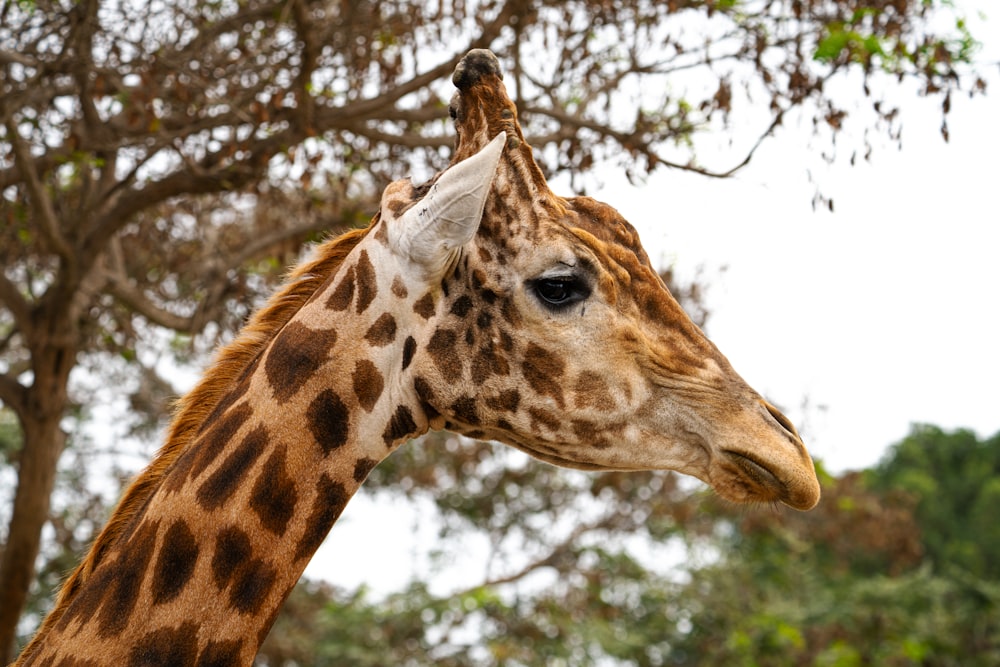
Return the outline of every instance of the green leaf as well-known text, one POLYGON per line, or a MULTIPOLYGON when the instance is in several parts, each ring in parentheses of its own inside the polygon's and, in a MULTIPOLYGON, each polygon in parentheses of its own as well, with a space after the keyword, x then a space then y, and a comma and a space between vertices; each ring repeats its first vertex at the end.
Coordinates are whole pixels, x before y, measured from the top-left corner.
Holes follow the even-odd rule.
POLYGON ((823 62, 829 62, 835 60, 846 47, 849 39, 848 33, 841 29, 830 29, 825 37, 821 39, 814 53, 814 59, 823 62))

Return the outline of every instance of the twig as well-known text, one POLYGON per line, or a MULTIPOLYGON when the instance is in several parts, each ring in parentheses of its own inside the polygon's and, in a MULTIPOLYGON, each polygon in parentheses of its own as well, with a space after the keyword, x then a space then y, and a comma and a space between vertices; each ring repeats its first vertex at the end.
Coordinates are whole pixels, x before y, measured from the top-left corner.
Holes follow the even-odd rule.
POLYGON ((51 247, 64 261, 67 269, 73 269, 75 265, 75 256, 69 244, 61 233, 58 220, 51 200, 46 192, 35 170, 35 163, 13 120, 9 118, 6 123, 8 139, 14 150, 16 160, 21 174, 32 198, 37 206, 38 218, 42 232, 51 247))

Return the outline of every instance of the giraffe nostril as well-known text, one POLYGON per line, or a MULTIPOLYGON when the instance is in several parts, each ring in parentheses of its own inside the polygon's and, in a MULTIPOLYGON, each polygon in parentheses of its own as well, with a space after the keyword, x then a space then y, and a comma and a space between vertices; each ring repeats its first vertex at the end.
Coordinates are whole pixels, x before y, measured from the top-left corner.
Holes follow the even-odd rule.
POLYGON ((767 401, 762 401, 763 405, 772 418, 796 441, 800 441, 800 437, 797 432, 794 426, 788 418, 776 408, 767 401))

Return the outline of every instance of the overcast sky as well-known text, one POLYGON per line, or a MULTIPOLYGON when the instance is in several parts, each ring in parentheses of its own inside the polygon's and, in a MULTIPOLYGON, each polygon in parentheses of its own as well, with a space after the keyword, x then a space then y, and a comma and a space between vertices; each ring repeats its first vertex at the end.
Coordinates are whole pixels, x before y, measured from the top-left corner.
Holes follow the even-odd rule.
MULTIPOLYGON (((654 264, 675 266, 681 276, 692 276, 703 266, 711 312, 707 333, 751 385, 781 407, 799 425, 810 451, 834 472, 871 466, 917 422, 973 429, 985 437, 1000 431, 1000 182, 1000 78, 995 64, 990 71, 988 96, 953 99, 949 144, 940 136, 940 101, 917 100, 910 91, 898 98, 905 109, 902 150, 878 137, 871 160, 850 166, 846 158, 861 143, 857 135, 839 140, 840 159, 830 166, 819 160, 808 129, 791 124, 762 146, 749 167, 730 180, 717 180, 675 171, 661 171, 643 185, 633 187, 612 172, 602 177, 605 186, 588 193, 618 208, 637 227, 654 264), (811 202, 817 185, 834 200, 834 211, 813 212, 811 202)), ((364 581, 378 593, 401 588, 419 566, 405 552, 419 552, 434 539, 434 526, 414 519, 423 510, 409 511, 373 499, 362 491, 353 501, 306 572, 351 588, 364 581), (370 542, 374 524, 382 535, 394 535, 392 549, 342 547, 370 542)), ((1000 63, 1000 20, 983 23, 970 14, 972 31, 984 43, 983 60, 1000 63)), ((699 151, 700 163, 719 168, 731 166, 738 152, 721 145, 717 152, 699 151)), ((552 185, 557 194, 569 194, 567 182, 555 179, 552 185)), ((467 556, 465 566, 478 570, 481 553, 467 556)), ((991 0, 962 3, 986 8, 991 0)))
MULTIPOLYGON (((749 167, 731 180, 720 181, 678 172, 660 173, 638 189, 612 181, 594 195, 616 206, 638 229, 650 256, 690 277, 700 265, 710 288, 708 333, 748 382, 786 410, 803 427, 809 449, 836 471, 875 464, 888 445, 906 435, 911 422, 928 422, 949 428, 970 427, 986 437, 1000 430, 1000 208, 996 200, 1000 186, 1000 91, 996 75, 988 97, 954 99, 949 144, 941 136, 939 103, 907 101, 902 150, 887 141, 876 147, 870 161, 850 166, 844 158, 827 168, 808 145, 808 130, 790 127, 762 147, 749 167), (834 198, 834 211, 812 211, 813 185, 805 174, 807 166, 823 192, 834 198)), ((996 23, 990 36, 1000 37, 996 23)))

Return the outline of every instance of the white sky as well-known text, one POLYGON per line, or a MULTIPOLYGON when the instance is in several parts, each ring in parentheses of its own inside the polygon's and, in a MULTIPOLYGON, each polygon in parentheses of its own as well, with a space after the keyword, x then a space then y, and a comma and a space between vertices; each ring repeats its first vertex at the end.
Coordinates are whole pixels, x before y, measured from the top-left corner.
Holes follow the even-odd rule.
POLYGON ((749 167, 733 179, 722 181, 676 172, 658 174, 643 188, 611 184, 593 195, 615 205, 638 229, 650 256, 690 276, 698 266, 706 267, 711 313, 707 332, 749 383, 782 407, 803 427, 810 451, 835 471, 874 464, 890 444, 905 436, 912 422, 930 422, 947 428, 970 427, 986 437, 1000 430, 1000 299, 1000 209, 994 199, 1000 186, 996 154, 1000 147, 1000 91, 992 90, 987 97, 954 99, 949 144, 940 137, 939 104, 912 102, 904 124, 903 147, 880 145, 870 160, 851 167, 844 160, 814 176, 823 192, 833 196, 835 212, 811 210, 814 186, 808 182, 804 168, 821 164, 806 146, 805 129, 790 129, 762 147, 749 167), (806 397, 812 408, 800 409, 806 397))
MULTIPOLYGON (((905 114, 902 151, 886 141, 877 144, 871 161, 849 166, 844 158, 827 168, 809 145, 809 129, 789 126, 763 145, 749 166, 730 180, 717 180, 675 171, 662 171, 638 188, 609 175, 602 189, 588 193, 618 208, 638 229, 651 259, 658 265, 673 264, 683 278, 704 266, 711 314, 707 332, 749 383, 783 409, 801 428, 809 450, 834 472, 871 466, 917 422, 973 429, 985 437, 1000 431, 1000 207, 993 199, 1000 188, 1000 79, 994 64, 987 96, 953 98, 949 144, 940 136, 940 102, 900 97, 905 114), (809 168, 823 193, 834 198, 835 212, 812 211, 813 185, 806 176, 809 168)), ((435 538, 433 525, 415 518, 429 508, 410 510, 373 499, 361 490, 306 572, 350 588, 366 581, 376 594, 398 589, 422 569, 419 556, 435 538), (373 524, 391 541, 392 549, 371 545, 373 524)), ((973 34, 984 42, 983 61, 1000 62, 1000 16, 990 23, 972 22, 973 34)), ((471 549, 448 573, 480 573, 484 554, 482 545, 471 549)), ((699 153, 701 164, 729 167, 735 152, 699 153)), ((553 190, 569 195, 565 181, 554 180, 553 190)), ((846 138, 839 146, 861 145, 857 138, 846 138)), ((965 1, 985 8, 990 0, 965 1)))

